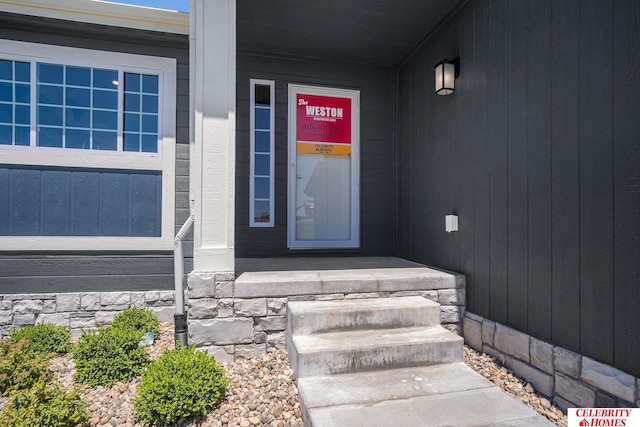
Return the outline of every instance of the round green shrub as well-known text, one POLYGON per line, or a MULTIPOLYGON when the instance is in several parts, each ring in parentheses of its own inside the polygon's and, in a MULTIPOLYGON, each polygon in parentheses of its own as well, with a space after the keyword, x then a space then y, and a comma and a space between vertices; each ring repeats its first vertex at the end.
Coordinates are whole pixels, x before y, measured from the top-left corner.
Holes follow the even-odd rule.
POLYGON ((162 356, 151 364, 143 376, 134 401, 134 410, 137 417, 146 424, 164 425, 174 423, 180 419, 194 415, 203 416, 210 412, 224 396, 228 382, 223 370, 216 362, 203 351, 196 351, 195 348, 182 347, 178 349, 165 351, 162 356))
POLYGON ((44 427, 72 427, 85 424, 90 417, 86 409, 86 404, 81 400, 77 390, 66 391, 56 382, 48 384, 39 380, 31 388, 14 393, 8 403, 0 413, 0 426, 23 427, 39 426, 44 427))
POLYGON ((9 342, 16 343, 22 339, 27 339, 29 347, 33 350, 43 354, 48 354, 63 355, 69 352, 71 348, 70 339, 70 334, 65 327, 46 323, 43 323, 18 329, 9 334, 9 342))
POLYGON ((139 336, 138 332, 131 329, 122 329, 109 326, 100 328, 98 332, 90 331, 81 336, 78 343, 72 351, 76 367, 76 373, 75 378, 77 382, 87 384, 91 386, 111 386, 118 382, 126 382, 142 373, 149 360, 146 350, 138 346, 139 336))
POLYGON ((51 375, 47 368, 47 356, 34 351, 30 348, 26 339, 22 339, 15 343, 12 343, 7 340, 0 341, 0 394, 8 395, 20 390, 31 388, 36 382, 47 380, 51 375))
POLYGON ((159 322, 158 318, 150 311, 138 308, 125 308, 122 312, 118 313, 111 324, 112 327, 130 329, 139 331, 140 339, 145 333, 153 331, 156 338, 160 335, 159 322))

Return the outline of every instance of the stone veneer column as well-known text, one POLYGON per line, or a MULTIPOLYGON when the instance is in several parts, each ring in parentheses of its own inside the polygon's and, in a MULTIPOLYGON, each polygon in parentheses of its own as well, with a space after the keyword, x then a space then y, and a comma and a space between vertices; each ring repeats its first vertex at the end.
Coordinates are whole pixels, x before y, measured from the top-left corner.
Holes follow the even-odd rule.
POLYGON ((214 343, 221 346, 213 354, 221 361, 228 360, 227 353, 233 356, 234 348, 224 347, 228 343, 249 341, 246 336, 253 327, 250 319, 218 325, 210 325, 212 318, 218 315, 218 300, 229 293, 228 289, 233 287, 235 261, 234 256, 235 153, 236 53, 236 0, 191 0, 190 5, 190 186, 190 198, 193 203, 194 221, 194 271, 189 274, 188 307, 187 314, 190 344, 214 343))
POLYGON ((190 137, 190 197, 193 201, 195 218, 194 229, 194 272, 234 272, 234 234, 235 172, 236 36, 236 9, 235 0, 191 0, 190 21, 190 92, 192 103, 190 107, 191 128, 190 137))

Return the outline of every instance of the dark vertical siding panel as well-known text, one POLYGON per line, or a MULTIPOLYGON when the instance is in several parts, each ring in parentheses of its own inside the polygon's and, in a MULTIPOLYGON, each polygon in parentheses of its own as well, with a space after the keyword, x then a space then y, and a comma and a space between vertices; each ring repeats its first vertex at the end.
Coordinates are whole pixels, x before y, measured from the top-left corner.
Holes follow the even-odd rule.
MULTIPOLYGON (((441 179, 438 153, 441 149, 441 131, 435 123, 443 119, 441 115, 446 106, 436 102, 431 102, 437 95, 433 92, 426 76, 432 73, 431 68, 434 64, 426 64, 429 59, 436 57, 431 47, 428 54, 421 57, 421 65, 418 71, 418 75, 422 74, 421 85, 425 88, 422 93, 429 94, 422 98, 423 103, 420 109, 423 116, 433 118, 433 120, 423 120, 421 127, 423 131, 423 160, 420 164, 426 167, 418 172, 421 188, 424 188, 425 199, 425 218, 432 217, 436 218, 441 217, 441 211, 439 205, 443 183, 441 179)), ((426 239, 426 252, 420 255, 422 259, 434 259, 442 265, 441 239, 428 239, 427 236, 436 235, 442 230, 437 227, 437 221, 428 221, 422 221, 423 233, 420 237, 426 239)))
POLYGON ((397 82, 399 90, 397 114, 398 128, 398 138, 397 142, 398 152, 398 156, 396 160, 397 176, 396 192, 397 207, 397 219, 398 235, 397 239, 398 249, 398 255, 404 258, 410 258, 410 241, 411 237, 409 223, 412 213, 409 204, 410 192, 408 187, 408 172, 411 158, 410 154, 411 146, 408 130, 410 125, 407 113, 411 87, 407 84, 408 76, 408 69, 405 68, 399 72, 399 81, 397 82))
POLYGON ((488 100, 487 113, 489 118, 488 123, 490 159, 490 260, 490 316, 497 321, 507 324, 508 320, 507 291, 508 258, 507 233, 507 197, 508 193, 507 172, 507 108, 506 87, 507 83, 506 72, 506 31, 507 27, 506 0, 496 0, 489 3, 489 20, 487 25, 490 29, 488 42, 489 48, 488 55, 487 82, 488 100))
POLYGON ((412 212, 417 212, 417 216, 411 220, 410 227, 412 237, 411 256, 415 259, 422 259, 429 250, 429 245, 420 244, 426 241, 425 220, 427 213, 426 207, 431 196, 427 184, 425 177, 426 154, 427 150, 426 123, 423 119, 425 111, 424 102, 424 96, 418 96, 425 93, 426 80, 422 73, 425 60, 424 56, 417 59, 417 64, 412 71, 411 80, 414 91, 411 96, 408 114, 410 118, 410 139, 415 142, 411 152, 412 158, 412 165, 410 178, 412 193, 416 191, 423 194, 423 198, 410 198, 412 212))
POLYGON ((580 311, 579 307, 580 285, 580 262, 579 255, 580 238, 579 179, 580 175, 579 158, 580 143, 579 138, 579 111, 580 107, 579 86, 580 79, 579 46, 579 31, 580 25, 579 0, 552 1, 552 38, 551 43, 552 63, 551 96, 552 132, 552 276, 552 335, 553 341, 574 350, 579 350, 580 342, 580 311))
POLYGON ((490 166, 490 155, 488 135, 487 110, 488 103, 487 82, 488 34, 488 0, 482 0, 474 3, 474 67, 472 71, 474 79, 474 85, 472 102, 473 110, 473 130, 474 136, 473 151, 473 175, 475 179, 474 204, 475 219, 474 230, 474 275, 475 301, 474 306, 477 314, 484 316, 489 316, 490 288, 490 183, 490 174, 485 172, 490 166))
POLYGON ((398 164, 403 202, 399 206, 404 223, 402 235, 409 235, 425 217, 421 208, 435 209, 437 215, 428 215, 426 233, 410 244, 400 241, 400 248, 416 260, 440 267, 451 268, 467 275, 468 311, 480 313, 485 292, 489 293, 489 318, 617 367, 637 376, 640 372, 640 278, 640 121, 636 115, 640 108, 640 6, 632 0, 616 0, 612 3, 581 0, 493 0, 488 3, 487 39, 474 31, 480 27, 483 4, 481 0, 468 3, 399 69, 400 116, 420 104, 408 98, 419 96, 416 85, 424 68, 424 58, 433 63, 455 50, 456 39, 447 35, 450 26, 459 30, 461 73, 454 96, 426 101, 429 123, 427 139, 414 140, 424 126, 415 115, 410 121, 398 116, 402 129, 398 136, 402 154, 398 164), (452 236, 441 232, 441 211, 448 199, 460 216, 459 268, 437 251, 448 248, 452 236), (482 281, 482 233, 489 233, 490 284, 482 281), (458 142, 448 150, 438 142, 447 137, 447 114, 454 114, 458 142), (489 175, 490 223, 482 221, 484 175, 489 175), (445 187, 439 162, 446 162, 453 171, 448 195, 440 189, 445 187), (428 168, 435 168, 426 181, 411 181, 425 160, 428 168), (476 90, 486 92, 486 115, 479 106, 476 90), (486 88, 478 72, 486 67, 486 88), (489 144, 481 142, 484 134, 489 144))
POLYGON ((100 203, 101 195, 100 174, 96 172, 81 171, 77 171, 72 174, 72 188, 71 215, 72 221, 71 234, 78 236, 90 236, 100 235, 100 213, 101 215, 100 203))
MULTIPOLYGON (((476 65, 475 61, 474 40, 474 15, 472 7, 467 7, 462 10, 460 18, 460 45, 461 73, 456 82, 460 87, 453 96, 458 97, 461 106, 458 123, 461 130, 460 137, 461 156, 459 170, 470 171, 474 170, 473 147, 475 140, 472 124, 473 115, 472 98, 474 80, 473 76, 476 65)), ((474 256, 475 216, 474 195, 475 179, 471 173, 463 173, 461 177, 459 224, 461 255, 461 271, 467 275, 468 282, 467 293, 467 300, 468 308, 472 311, 476 311, 475 302, 474 270, 475 260, 474 256)))
POLYGON ((71 173, 67 171, 46 170, 41 172, 42 190, 42 235, 57 236, 69 235, 70 229, 70 219, 71 173))
POLYGON ((527 331, 528 311, 527 313, 528 277, 528 207, 527 192, 528 188, 527 171, 527 117, 526 113, 527 99, 527 58, 528 2, 525 0, 507 1, 508 16, 507 29, 508 44, 507 49, 507 70, 508 92, 507 96, 508 138, 508 220, 508 312, 509 324, 521 330, 527 331))
MULTIPOLYGON (((463 152, 462 141, 462 130, 460 126, 460 121, 457 117, 460 113, 463 100, 457 92, 452 106, 453 114, 451 126, 451 136, 452 147, 450 151, 449 170, 450 179, 452 183, 451 202, 450 211, 446 214, 453 214, 459 217, 461 202, 460 197, 463 178, 459 171, 460 161, 463 152)), ((450 243, 450 265, 447 267, 455 271, 462 271, 461 246, 462 248, 460 232, 452 232, 447 236, 450 243)), ((461 20, 457 19, 450 22, 452 33, 451 39, 458 48, 458 57, 461 57, 462 43, 461 20)), ((456 82, 456 86, 459 86, 463 80, 459 77, 456 82)), ((460 72, 462 75, 462 59, 460 59, 461 63, 461 68, 460 72)))
MULTIPOLYGON (((457 213, 457 198, 459 187, 458 174, 454 173, 456 154, 459 150, 459 136, 457 122, 457 113, 458 101, 456 96, 441 97, 434 94, 432 84, 428 85, 430 113, 428 117, 433 117, 431 129, 436 138, 436 152, 428 157, 435 165, 436 194, 435 201, 436 211, 431 213, 432 219, 428 221, 432 228, 431 235, 443 237, 435 239, 437 245, 435 249, 438 263, 445 268, 456 270, 459 268, 459 233, 445 233, 445 215, 457 213)), ((425 71, 427 76, 431 76, 434 72, 433 67, 439 59, 459 57, 459 28, 457 21, 446 23, 438 37, 448 42, 443 47, 441 55, 434 53, 431 64, 427 64, 425 71)), ((434 80, 426 78, 428 82, 434 80)))
POLYGON ((25 169, 12 169, 10 173, 11 177, 10 190, 11 194, 10 198, 11 214, 11 235, 20 235, 27 236, 40 234, 41 206, 41 187, 40 172, 35 170, 25 169))
POLYGON ((101 197, 100 234, 112 236, 124 236, 129 234, 130 228, 130 206, 129 183, 129 176, 119 173, 103 172, 101 175, 101 197))
POLYGON ((529 28, 527 53, 528 60, 528 145, 528 230, 528 327, 531 334, 546 339, 551 339, 551 150, 551 117, 550 113, 551 101, 551 58, 549 54, 551 47, 551 0, 529 0, 529 28))
POLYGON ((301 251, 288 251, 287 244, 288 84, 293 83, 359 89, 361 98, 360 129, 361 156, 360 169, 361 255, 392 255, 394 250, 394 216, 393 155, 394 70, 390 69, 351 64, 340 64, 264 57, 239 54, 237 60, 236 185, 235 248, 237 257, 299 255, 301 251), (250 228, 248 222, 249 190, 249 81, 252 77, 276 81, 275 141, 275 228, 250 228))
MULTIPOLYGON (((155 178, 155 186, 154 190, 156 203, 155 208, 155 217, 156 225, 155 230, 156 236, 160 236, 162 233, 162 182, 163 178, 162 174, 158 174, 155 178)), ((184 253, 186 257, 192 258, 193 246, 193 233, 190 233, 185 241, 190 243, 185 243, 185 249, 184 253)), ((178 224, 181 228, 182 223, 178 223, 176 226, 176 234, 179 229, 178 224)), ((186 206, 189 206, 189 201, 187 200, 186 206)))
POLYGON ((640 109, 640 4, 635 0, 617 0, 614 4, 614 81, 613 119, 614 139, 613 153, 614 169, 614 277, 614 360, 616 365, 629 372, 640 372, 640 346, 637 341, 640 336, 640 120, 638 116, 640 109))
MULTIPOLYGON (((442 159, 438 159, 440 163, 446 164, 447 170, 446 176, 449 183, 448 203, 445 214, 459 215, 459 198, 461 183, 461 175, 458 170, 457 163, 461 155, 461 146, 460 139, 461 131, 459 126, 457 116, 460 109, 460 97, 454 96, 447 111, 449 122, 446 128, 448 137, 447 141, 446 162, 442 159)), ((442 233, 446 240, 448 245, 448 262, 444 267, 456 271, 460 271, 461 267, 460 238, 460 232, 453 232, 451 233, 442 233)), ((449 30, 447 34, 447 40, 450 40, 457 49, 456 56, 460 57, 460 24, 458 19, 449 22, 449 30)), ((445 219, 441 217, 440 222, 441 230, 445 229, 443 223, 445 219)), ((460 84, 460 78, 456 83, 460 84)))
POLYGON ((606 363, 613 363, 613 241, 612 218, 612 82, 612 3, 583 0, 580 6, 581 19, 580 74, 580 162, 581 286, 581 350, 606 363))
POLYGON ((10 172, 8 169, 0 168, 0 236, 5 235, 9 235, 10 215, 10 172))
POLYGON ((160 224, 157 215, 157 209, 158 203, 156 190, 158 185, 159 175, 145 174, 132 174, 130 177, 131 211, 131 235, 150 237, 160 235, 160 224))

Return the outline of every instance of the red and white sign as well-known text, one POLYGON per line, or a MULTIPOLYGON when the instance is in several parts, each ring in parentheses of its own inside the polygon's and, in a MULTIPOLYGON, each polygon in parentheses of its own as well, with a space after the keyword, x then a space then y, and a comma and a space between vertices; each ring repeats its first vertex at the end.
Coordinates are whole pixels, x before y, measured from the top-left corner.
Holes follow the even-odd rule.
POLYGON ((348 156, 351 152, 352 125, 351 108, 351 98, 325 96, 297 93, 296 133, 297 149, 298 154, 315 154, 348 156))
POLYGON ((640 426, 640 409, 636 408, 570 408, 567 410, 568 420, 568 427, 623 427, 640 426))

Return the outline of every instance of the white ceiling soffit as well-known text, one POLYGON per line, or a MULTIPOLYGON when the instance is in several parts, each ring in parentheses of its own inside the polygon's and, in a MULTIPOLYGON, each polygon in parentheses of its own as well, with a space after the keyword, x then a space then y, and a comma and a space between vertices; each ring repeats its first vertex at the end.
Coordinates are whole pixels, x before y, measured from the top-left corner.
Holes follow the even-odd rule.
POLYGON ((114 3, 96 0, 0 0, 0 11, 5 12, 73 21, 161 32, 189 35, 189 17, 188 13, 114 3))

